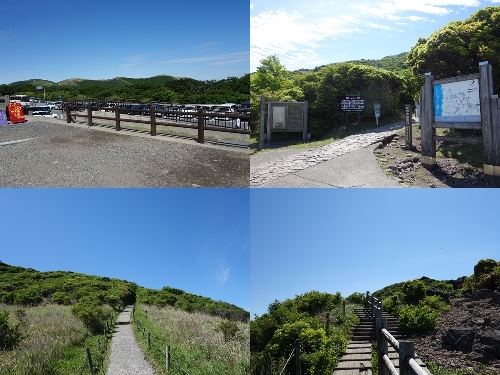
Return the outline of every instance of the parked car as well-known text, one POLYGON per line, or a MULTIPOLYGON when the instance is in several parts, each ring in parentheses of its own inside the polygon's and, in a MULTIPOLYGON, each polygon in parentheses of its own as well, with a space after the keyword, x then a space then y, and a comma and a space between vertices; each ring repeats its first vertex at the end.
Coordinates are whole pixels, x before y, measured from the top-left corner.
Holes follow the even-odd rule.
POLYGON ((39 111, 35 111, 33 112, 33 116, 38 117, 45 117, 54 118, 58 118, 58 115, 53 113, 49 110, 41 110, 39 111))

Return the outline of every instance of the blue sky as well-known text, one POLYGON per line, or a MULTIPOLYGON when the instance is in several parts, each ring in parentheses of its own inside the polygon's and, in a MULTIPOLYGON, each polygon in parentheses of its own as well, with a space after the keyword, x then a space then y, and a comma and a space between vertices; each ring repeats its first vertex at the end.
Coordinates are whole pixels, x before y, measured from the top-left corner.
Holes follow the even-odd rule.
POLYGON ((250 70, 254 73, 261 59, 275 54, 288 69, 311 68, 331 63, 362 59, 377 59, 409 51, 417 42, 419 37, 427 38, 434 32, 452 21, 467 19, 478 10, 488 6, 500 6, 500 0, 331 0, 327 1, 277 0, 250 0, 250 47, 251 53, 250 70))
POLYGON ((472 274, 474 265, 481 259, 492 258, 500 262, 500 244, 498 237, 500 202, 500 189, 453 190, 444 189, 252 189, 250 194, 251 278, 251 316, 263 314, 275 299, 282 301, 313 290, 332 293, 340 292, 345 298, 353 292, 375 291, 391 284, 425 276, 441 280, 454 279, 472 274))
POLYGON ((248 310, 250 309, 249 296, 250 285, 249 274, 249 189, 20 189, 1 189, 0 194, 0 260, 9 264, 44 271, 64 270, 129 280, 146 287, 160 289, 164 286, 176 287, 192 293, 231 303, 248 310))
POLYGON ((36 78, 58 82, 69 78, 106 79, 117 77, 143 78, 162 74, 205 80, 239 77, 249 72, 249 3, 244 1, 216 0, 208 2, 195 0, 177 1, 154 0, 142 2, 108 0, 104 1, 89 0, 82 2, 56 0, 44 1, 25 0, 20 3, 15 1, 2 2, 2 21, 0 25, 0 84, 36 78))

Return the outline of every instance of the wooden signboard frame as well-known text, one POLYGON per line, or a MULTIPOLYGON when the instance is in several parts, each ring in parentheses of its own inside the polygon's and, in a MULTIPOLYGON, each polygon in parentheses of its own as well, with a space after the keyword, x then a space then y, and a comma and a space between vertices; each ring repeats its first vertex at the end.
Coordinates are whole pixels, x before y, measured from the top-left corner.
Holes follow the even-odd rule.
POLYGON ((303 132, 303 141, 307 142, 307 122, 308 102, 277 102, 269 101, 268 104, 267 138, 268 143, 271 139, 271 132, 303 132))
POLYGON ((479 73, 465 76, 447 78, 440 80, 435 80, 431 73, 425 73, 424 84, 421 89, 421 111, 420 115, 422 158, 422 163, 430 167, 436 163, 436 140, 475 143, 483 142, 484 181, 491 184, 500 184, 500 119, 499 115, 500 103, 498 96, 493 94, 493 85, 492 66, 486 62, 480 62, 479 67, 479 73), (444 84, 479 79, 480 122, 436 122, 434 112, 435 107, 434 98, 434 86, 440 84, 444 84), (482 130, 482 138, 437 136, 435 128, 468 129, 482 130))

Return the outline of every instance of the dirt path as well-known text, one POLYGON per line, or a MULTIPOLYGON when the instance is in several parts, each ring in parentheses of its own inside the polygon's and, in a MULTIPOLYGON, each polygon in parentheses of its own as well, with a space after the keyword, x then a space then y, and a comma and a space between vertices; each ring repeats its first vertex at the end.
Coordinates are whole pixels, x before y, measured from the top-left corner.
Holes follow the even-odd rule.
POLYGON ((137 343, 134 337, 130 320, 130 315, 134 306, 129 306, 119 315, 117 322, 111 345, 110 364, 106 375, 156 375, 150 364, 144 359, 144 355, 137 343))

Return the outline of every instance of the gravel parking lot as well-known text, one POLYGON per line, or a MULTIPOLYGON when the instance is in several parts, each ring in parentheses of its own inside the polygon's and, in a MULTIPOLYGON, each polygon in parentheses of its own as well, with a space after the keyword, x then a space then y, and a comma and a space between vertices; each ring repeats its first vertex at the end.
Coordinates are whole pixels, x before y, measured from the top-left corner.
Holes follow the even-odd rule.
POLYGON ((185 140, 173 141, 165 136, 133 135, 129 132, 120 132, 108 131, 80 124, 66 124, 60 120, 41 120, 28 116, 28 122, 20 124, 12 124, 0 127, 0 186, 5 187, 249 187, 249 150, 221 146, 201 145, 193 141, 185 140))

